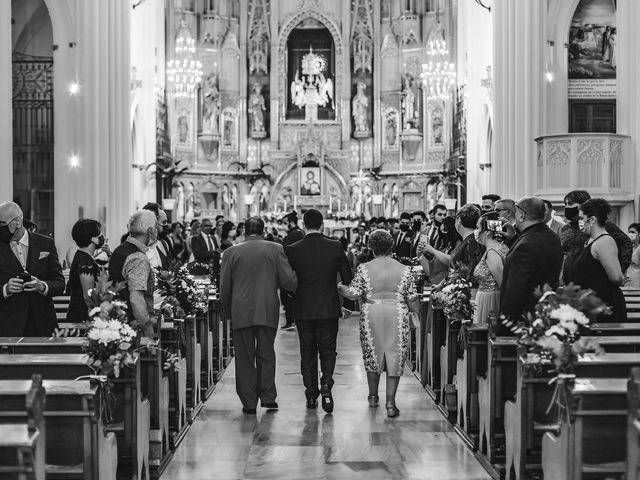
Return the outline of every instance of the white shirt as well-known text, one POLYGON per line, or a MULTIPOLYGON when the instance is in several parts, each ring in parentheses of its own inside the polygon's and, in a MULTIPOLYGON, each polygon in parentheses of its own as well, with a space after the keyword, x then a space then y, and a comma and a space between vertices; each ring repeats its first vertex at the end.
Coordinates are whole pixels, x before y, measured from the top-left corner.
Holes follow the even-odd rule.
POLYGON ((160 256, 157 247, 157 243, 151 247, 149 247, 146 253, 146 255, 149 260, 151 264, 152 269, 161 268, 162 264, 160 256))
MULTIPOLYGON (((26 270, 30 241, 29 243, 29 238, 28 231, 25 229, 22 237, 17 241, 10 241, 10 247, 18 259, 24 270, 26 270)), ((5 284, 2 289, 2 293, 5 298, 12 296, 7 292, 7 284, 5 284)), ((49 288, 48 284, 45 282, 43 282, 45 286, 44 291, 42 295, 46 296, 48 292, 49 288)))

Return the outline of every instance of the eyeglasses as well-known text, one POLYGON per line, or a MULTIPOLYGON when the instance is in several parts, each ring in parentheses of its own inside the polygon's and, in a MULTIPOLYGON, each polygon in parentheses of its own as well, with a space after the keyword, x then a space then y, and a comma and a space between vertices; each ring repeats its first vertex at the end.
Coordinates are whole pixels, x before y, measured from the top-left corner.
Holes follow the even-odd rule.
POLYGON ((20 217, 15 217, 8 222, 0 221, 0 226, 7 226, 9 225, 19 218, 20 217))
POLYGON ((527 217, 528 213, 525 209, 518 205, 515 205, 516 208, 522 211, 527 217))

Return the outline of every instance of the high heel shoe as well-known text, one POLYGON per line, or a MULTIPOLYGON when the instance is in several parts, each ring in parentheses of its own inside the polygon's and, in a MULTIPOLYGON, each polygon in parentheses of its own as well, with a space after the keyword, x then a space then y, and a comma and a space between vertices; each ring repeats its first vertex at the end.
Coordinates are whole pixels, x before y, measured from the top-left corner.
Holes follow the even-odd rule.
POLYGON ((391 418, 398 416, 400 412, 398 408, 394 405, 386 404, 387 415, 390 419, 391 418))
POLYGON ((379 396, 377 395, 369 395, 368 398, 369 407, 374 408, 378 407, 379 403, 379 396))

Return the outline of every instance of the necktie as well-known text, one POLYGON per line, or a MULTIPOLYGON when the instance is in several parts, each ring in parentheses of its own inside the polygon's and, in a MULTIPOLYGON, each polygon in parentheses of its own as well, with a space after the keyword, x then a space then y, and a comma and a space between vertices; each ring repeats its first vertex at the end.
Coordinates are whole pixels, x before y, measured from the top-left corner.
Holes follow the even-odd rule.
POLYGON ((207 246, 209 251, 214 250, 214 247, 211 240, 211 236, 209 235, 206 236, 207 240, 207 246))

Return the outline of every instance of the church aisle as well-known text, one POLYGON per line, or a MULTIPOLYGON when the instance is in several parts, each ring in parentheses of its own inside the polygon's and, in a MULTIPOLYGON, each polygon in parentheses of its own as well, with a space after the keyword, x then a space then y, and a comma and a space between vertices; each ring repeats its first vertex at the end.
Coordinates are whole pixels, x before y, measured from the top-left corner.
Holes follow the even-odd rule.
POLYGON ((235 370, 232 362, 163 475, 162 480, 280 479, 310 480, 319 479, 411 479, 466 480, 490 478, 437 410, 415 377, 406 369, 398 390, 397 405, 401 412, 399 417, 388 419, 384 407, 384 380, 381 384, 381 406, 376 409, 368 408, 366 378, 362 363, 356 316, 341 322, 338 343, 338 356, 333 393, 336 406, 333 415, 326 415, 322 409, 307 410, 299 367, 298 339, 296 331, 279 332, 276 341, 278 402, 281 410, 273 412, 258 409, 257 416, 244 415, 235 392, 235 370))

